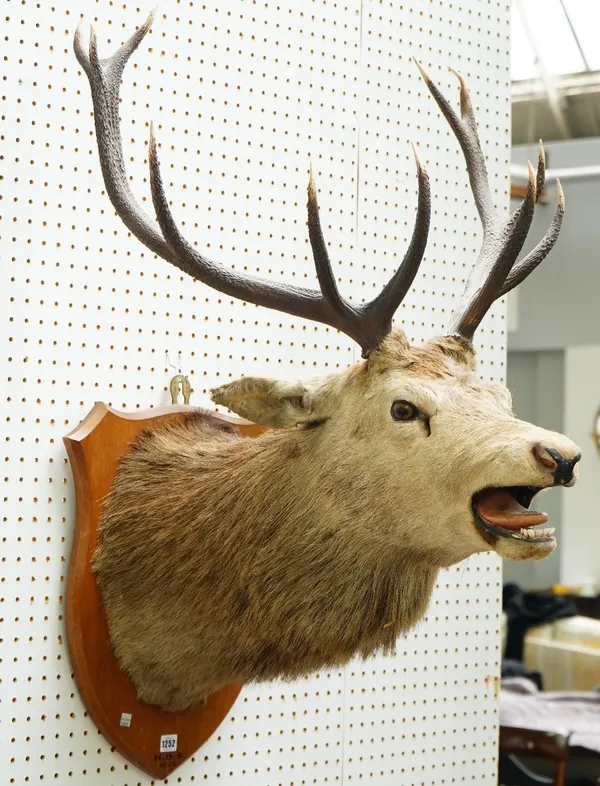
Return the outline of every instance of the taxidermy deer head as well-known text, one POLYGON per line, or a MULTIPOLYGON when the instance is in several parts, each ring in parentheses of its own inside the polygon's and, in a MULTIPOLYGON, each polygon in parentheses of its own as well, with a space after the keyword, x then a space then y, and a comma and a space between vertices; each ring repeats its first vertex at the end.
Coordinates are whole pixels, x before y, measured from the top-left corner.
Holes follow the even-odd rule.
POLYGON ((320 288, 320 292, 244 276, 201 255, 179 232, 161 182, 155 139, 150 135, 149 160, 152 197, 158 228, 133 198, 125 168, 118 121, 120 79, 126 63, 150 28, 152 16, 111 58, 99 60, 93 30, 86 54, 79 29, 75 37, 75 53, 90 82, 101 166, 108 196, 125 225, 148 248, 189 275, 231 297, 326 324, 346 333, 362 347, 362 361, 346 370, 314 379, 282 380, 248 376, 213 390, 212 400, 269 429, 256 439, 241 438, 234 427, 203 411, 145 433, 125 456, 104 510, 94 564, 116 656, 143 700, 172 711, 190 708, 227 683, 294 677, 345 663, 354 656, 392 650, 397 637, 423 617, 439 570, 485 550, 516 560, 545 558, 556 547, 552 529, 546 528, 547 516, 528 507, 541 489, 574 485, 580 451, 569 439, 515 418, 507 389, 481 381, 475 374, 474 332, 493 302, 524 280, 549 253, 559 234, 564 208, 563 192, 557 183, 558 203, 549 231, 536 248, 517 262, 544 183, 544 156, 541 147, 537 173, 531 168, 526 197, 514 214, 506 217, 495 210, 468 89, 460 74, 460 117, 421 68, 425 82, 460 143, 483 230, 481 251, 445 335, 412 347, 401 329, 392 327, 392 317, 409 289, 423 257, 430 220, 430 187, 424 168, 417 158, 418 202, 415 230, 402 263, 379 295, 367 304, 350 303, 339 294, 321 229, 314 181, 308 186, 308 227, 320 288))

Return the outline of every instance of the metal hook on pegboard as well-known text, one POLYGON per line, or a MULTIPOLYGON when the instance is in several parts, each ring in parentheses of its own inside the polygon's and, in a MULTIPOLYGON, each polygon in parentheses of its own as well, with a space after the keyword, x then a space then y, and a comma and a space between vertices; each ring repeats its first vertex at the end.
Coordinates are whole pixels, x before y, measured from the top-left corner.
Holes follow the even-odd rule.
POLYGON ((170 381, 169 386, 171 397, 171 404, 177 405, 180 392, 183 394, 183 402, 186 406, 190 403, 191 391, 191 386, 188 374, 184 374, 182 368, 182 354, 179 350, 177 358, 177 366, 171 363, 168 350, 165 354, 167 366, 173 369, 177 372, 170 381))

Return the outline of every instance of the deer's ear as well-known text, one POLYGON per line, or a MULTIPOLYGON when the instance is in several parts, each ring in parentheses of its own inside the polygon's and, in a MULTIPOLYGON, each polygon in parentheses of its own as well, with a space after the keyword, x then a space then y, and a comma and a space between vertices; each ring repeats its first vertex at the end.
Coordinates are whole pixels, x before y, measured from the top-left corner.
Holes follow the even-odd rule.
POLYGON ((240 416, 254 423, 276 428, 288 427, 322 418, 323 414, 319 415, 318 397, 316 395, 317 385, 312 386, 310 381, 278 380, 259 377, 245 377, 210 391, 212 401, 226 407, 240 416))

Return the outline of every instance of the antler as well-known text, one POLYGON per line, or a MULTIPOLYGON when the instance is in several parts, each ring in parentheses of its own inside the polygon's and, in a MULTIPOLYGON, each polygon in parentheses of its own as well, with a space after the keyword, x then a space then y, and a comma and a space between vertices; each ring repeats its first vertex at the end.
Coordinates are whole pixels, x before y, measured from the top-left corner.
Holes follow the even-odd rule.
POLYGON ((95 30, 90 30, 89 52, 85 52, 82 42, 82 22, 78 26, 74 39, 75 54, 89 80, 93 102, 98 150, 105 187, 115 210, 129 230, 153 252, 192 277, 229 296, 331 326, 347 334, 361 346, 363 358, 378 347, 391 329, 393 316, 412 284, 424 254, 429 229, 431 209, 429 179, 415 151, 418 180, 418 207, 412 239, 402 262, 388 283, 377 297, 367 304, 352 304, 340 295, 331 266, 320 223, 316 189, 311 173, 308 188, 308 227, 320 291, 266 281, 260 278, 240 275, 198 253, 180 232, 172 216, 161 178, 155 139, 151 127, 149 149, 149 162, 152 197, 160 232, 135 199, 129 186, 123 156, 118 114, 120 81, 127 62, 150 29, 154 15, 152 11, 146 21, 114 55, 102 60, 98 58, 95 30))
POLYGON ((471 100, 463 76, 450 68, 459 81, 461 114, 460 118, 419 63, 415 61, 430 91, 457 138, 464 154, 473 195, 483 227, 482 246, 460 302, 451 319, 449 335, 459 335, 471 342, 476 329, 494 301, 508 292, 524 280, 546 257, 558 239, 564 212, 564 194, 560 183, 557 179, 558 204, 549 229, 541 241, 524 259, 516 263, 532 222, 535 206, 543 189, 545 180, 545 154, 540 140, 537 174, 529 162, 529 181, 524 200, 514 213, 508 217, 501 216, 494 207, 490 190, 484 156, 481 148, 471 100))

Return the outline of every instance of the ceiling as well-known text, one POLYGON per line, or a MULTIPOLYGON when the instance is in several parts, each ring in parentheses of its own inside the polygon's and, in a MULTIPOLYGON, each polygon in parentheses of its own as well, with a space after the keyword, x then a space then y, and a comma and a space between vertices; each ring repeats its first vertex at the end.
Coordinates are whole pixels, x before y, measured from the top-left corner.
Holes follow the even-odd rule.
POLYGON ((512 88, 512 145, 535 142, 540 138, 546 141, 600 136, 600 46, 597 41, 600 28, 600 2, 596 0, 512 0, 511 54, 512 88))

